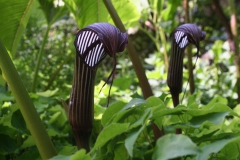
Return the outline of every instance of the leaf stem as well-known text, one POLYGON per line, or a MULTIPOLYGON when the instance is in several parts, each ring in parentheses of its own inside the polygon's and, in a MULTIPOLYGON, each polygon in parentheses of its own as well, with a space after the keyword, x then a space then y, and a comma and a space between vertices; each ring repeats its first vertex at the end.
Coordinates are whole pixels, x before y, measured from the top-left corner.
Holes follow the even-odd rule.
POLYGON ((56 155, 57 155, 57 153, 53 145, 39 116, 21 80, 16 69, 3 44, 1 40, 0 41, 0 66, 5 77, 18 104, 21 112, 32 135, 38 149, 43 160, 44 159, 48 159, 56 155))
MULTIPOLYGON (((127 48, 128 53, 133 65, 135 71, 139 81, 143 94, 144 98, 146 99, 151 96, 153 96, 153 93, 147 78, 145 72, 145 71, 138 56, 137 52, 134 47, 132 42, 131 37, 128 37, 128 44, 126 48, 127 48)), ((103 0, 104 3, 113 20, 115 24, 120 30, 122 32, 126 32, 126 30, 123 24, 114 7, 110 0, 103 0)), ((160 131, 156 124, 152 123, 153 132, 154 132, 155 139, 157 139, 163 135, 163 127, 161 132, 161 129, 160 131)))
POLYGON ((42 56, 44 51, 44 48, 47 42, 48 36, 51 26, 49 24, 45 33, 45 34, 40 50, 37 57, 37 63, 35 68, 33 82, 31 90, 33 92, 35 92, 37 83, 39 68, 42 60, 42 56))
MULTIPOLYGON (((194 67, 193 69, 192 56, 192 45, 190 44, 186 49, 187 56, 188 60, 188 68, 189 80, 190 94, 193 94, 195 90, 194 79, 193 71, 194 67)), ((184 4, 183 2, 185 13, 185 23, 190 23, 189 13, 189 9, 188 0, 184 0, 184 4)))

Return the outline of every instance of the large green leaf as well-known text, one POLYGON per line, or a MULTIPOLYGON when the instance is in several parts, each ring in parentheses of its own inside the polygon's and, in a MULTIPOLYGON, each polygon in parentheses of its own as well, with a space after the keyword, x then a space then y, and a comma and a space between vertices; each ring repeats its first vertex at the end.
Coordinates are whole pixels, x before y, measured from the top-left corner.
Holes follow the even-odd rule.
POLYGON ((190 155, 195 155, 199 153, 200 153, 200 149, 192 142, 190 138, 184 135, 178 135, 170 134, 164 136, 158 140, 156 146, 155 150, 153 154, 153 159, 156 160, 165 160, 183 156, 190 155))
MULTIPOLYGON (((112 0, 112 2, 121 20, 125 26, 126 28, 133 27, 139 24, 139 22, 138 22, 140 18, 140 13, 137 8, 132 2, 131 0, 112 0)), ((109 17, 108 21, 113 24, 112 20, 109 15, 109 17)))
POLYGON ((90 24, 98 22, 106 22, 108 13, 103 3, 103 1, 89 0, 64 0, 65 3, 70 10, 71 12, 74 16, 79 28, 82 28, 90 24))
MULTIPOLYGON (((82 28, 90 24, 98 22, 108 22, 114 24, 108 13, 106 8, 104 5, 103 1, 89 0, 88 1, 84 0, 64 0, 65 4, 67 5, 71 12, 74 16, 79 28, 82 28)), ((138 24, 138 20, 140 19, 140 13, 132 2, 128 0, 120 0, 122 1, 117 0, 113 0, 112 2, 119 16, 123 23, 127 28, 134 25, 138 24)))
POLYGON ((0 37, 8 51, 13 55, 16 51, 23 32, 25 30, 31 11, 32 8, 34 4, 34 0, 1 0, 0 9, 0 20, 1 18, 0 25, 0 37))

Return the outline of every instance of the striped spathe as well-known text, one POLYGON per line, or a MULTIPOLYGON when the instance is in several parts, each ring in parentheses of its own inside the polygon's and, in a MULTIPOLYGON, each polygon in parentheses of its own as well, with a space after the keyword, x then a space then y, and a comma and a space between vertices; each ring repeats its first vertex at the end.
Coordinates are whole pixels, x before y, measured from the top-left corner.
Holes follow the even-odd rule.
POLYGON ((92 130, 93 126, 94 116, 94 91, 95 77, 98 65, 107 55, 113 57, 114 61, 114 66, 112 71, 108 79, 114 75, 116 64, 116 52, 123 51, 127 43, 127 33, 122 33, 114 26, 110 24, 106 23, 94 23, 79 31, 76 36, 74 43, 76 50, 76 54, 74 76, 71 95, 70 96, 68 115, 69 121, 71 125, 78 148, 79 149, 83 148, 89 151, 90 149, 89 143, 92 130))

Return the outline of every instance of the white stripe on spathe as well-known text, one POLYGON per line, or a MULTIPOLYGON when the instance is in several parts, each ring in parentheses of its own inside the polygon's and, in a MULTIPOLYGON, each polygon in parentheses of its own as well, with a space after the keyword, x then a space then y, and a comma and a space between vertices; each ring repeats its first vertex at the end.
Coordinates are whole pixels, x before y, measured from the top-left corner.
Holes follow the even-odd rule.
POLYGON ((178 31, 174 34, 176 42, 180 48, 185 48, 187 46, 188 42, 187 36, 182 32, 180 31, 178 31))
POLYGON ((77 40, 76 48, 78 49, 80 55, 84 55, 87 54, 84 59, 85 63, 89 65, 91 67, 95 66, 98 62, 102 60, 106 55, 104 52, 104 48, 102 43, 100 42, 93 46, 91 50, 88 51, 88 53, 85 53, 85 52, 89 46, 92 46, 90 45, 100 39, 99 38, 98 36, 95 32, 89 31, 84 31, 78 35, 77 40))

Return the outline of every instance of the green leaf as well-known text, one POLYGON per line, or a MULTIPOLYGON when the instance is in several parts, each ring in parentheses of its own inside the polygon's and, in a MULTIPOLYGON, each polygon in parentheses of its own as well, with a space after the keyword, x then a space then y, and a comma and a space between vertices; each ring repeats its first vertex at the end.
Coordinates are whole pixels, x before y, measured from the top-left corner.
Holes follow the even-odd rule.
POLYGON ((99 135, 94 146, 93 150, 103 146, 104 145, 110 140, 123 133, 127 131, 129 124, 130 123, 117 124, 119 123, 113 123, 104 128, 102 132, 99 135))
MULTIPOLYGON (((132 2, 133 1, 125 0, 112 0, 113 5, 117 12, 121 20, 122 21, 126 28, 133 27, 140 24, 138 22, 139 20, 141 15, 137 8, 136 7, 132 2)), ((108 23, 109 22, 113 24, 114 24, 112 20, 109 15, 108 19, 108 23)))
POLYGON ((206 145, 201 148, 202 152, 200 153, 198 153, 197 158, 197 160, 203 160, 208 159, 209 155, 212 154, 217 153, 226 145, 230 142, 235 141, 240 139, 238 138, 233 138, 231 139, 222 139, 214 142, 210 144, 206 145))
POLYGON ((102 117, 102 121, 101 121, 103 126, 105 127, 105 126, 111 122, 110 120, 114 118, 117 113, 125 106, 125 103, 120 101, 119 101, 115 103, 114 103, 107 108, 102 117))
POLYGON ((162 9, 164 4, 164 0, 149 0, 151 6, 154 11, 157 12, 158 15, 161 15, 162 9))
POLYGON ((227 105, 228 103, 227 99, 220 96, 218 96, 214 97, 206 106, 205 104, 205 108, 211 108, 214 104, 219 103, 221 103, 227 105))
POLYGON ((239 147, 238 149, 239 145, 239 142, 235 142, 233 143, 229 143, 226 145, 225 146, 221 151, 221 153, 224 157, 226 159, 237 159, 237 157, 238 157, 240 153, 239 152, 239 147))
POLYGON ((24 132, 25 133, 31 134, 30 133, 27 128, 26 125, 26 124, 22 115, 20 111, 21 110, 16 110, 18 111, 13 112, 11 120, 11 125, 17 129, 18 129, 24 132))
POLYGON ((195 155, 200 153, 200 149, 192 142, 190 138, 184 135, 179 135, 169 134, 167 135, 166 135, 157 140, 157 142, 155 150, 152 158, 155 160, 166 160, 178 157, 190 155, 195 155))
POLYGON ((64 146, 61 150, 60 152, 59 150, 59 154, 65 155, 69 155, 73 154, 77 152, 77 147, 75 146, 64 146))
POLYGON ((158 107, 158 109, 165 109, 166 108, 164 102, 159 98, 152 96, 148 98, 147 98, 146 102, 147 100, 147 107, 152 107, 150 108, 154 107, 158 107))
POLYGON ((100 119, 102 119, 102 115, 103 115, 106 109, 106 108, 99 106, 101 105, 95 104, 94 107, 94 119, 102 120, 100 119))
POLYGON ((0 20, 1 18, 0 25, 0 38, 3 42, 8 51, 13 55, 14 55, 17 49, 19 42, 24 31, 27 25, 30 14, 35 1, 33 0, 20 0, 22 1, 16 0, 10 0, 12 1, 6 0, 1 0, 0 11, 0 20))
POLYGON ((163 10, 162 15, 163 21, 173 20, 177 10, 177 8, 181 3, 181 1, 179 0, 168 0, 166 5, 167 7, 163 10))
POLYGON ((14 140, 10 137, 9 136, 4 134, 0 134, 0 143, 1 141, 0 146, 0 151, 5 151, 3 152, 9 153, 15 151, 18 147, 15 141, 16 140, 14 140))
POLYGON ((132 83, 132 78, 120 77, 119 78, 115 78, 113 84, 114 86, 120 88, 118 89, 124 90, 128 89, 132 83))
POLYGON ((38 150, 37 147, 31 147, 26 150, 25 151, 25 152, 20 155, 20 156, 15 159, 16 160, 25 160, 30 159, 39 160, 43 159, 41 158, 38 150))
POLYGON ((123 107, 121 111, 126 110, 130 108, 138 106, 146 103, 146 101, 142 99, 136 98, 135 98, 131 100, 128 104, 124 106, 124 109, 123 107))
POLYGON ((91 159, 90 155, 86 154, 86 150, 82 149, 78 151, 71 157, 71 160, 91 160, 91 159))
POLYGON ((150 119, 152 117, 151 110, 149 107, 148 109, 146 109, 140 117, 139 119, 138 117, 138 120, 131 124, 129 128, 130 129, 135 128, 140 126, 145 125, 146 121, 150 119))
POLYGON ((48 90, 44 92, 37 92, 37 95, 44 97, 50 97, 56 94, 59 90, 57 87, 55 90, 48 90))
POLYGON ((32 136, 28 136, 28 137, 23 143, 21 147, 21 149, 24 149, 30 147, 35 146, 35 144, 34 140, 32 136))
POLYGON ((222 112, 218 113, 211 113, 204 115, 200 116, 196 116, 192 118, 189 122, 190 122, 190 126, 195 127, 200 127, 204 122, 209 121, 212 123, 217 125, 218 124, 222 123, 225 118, 228 114, 228 112, 222 112))
POLYGON ((82 149, 78 151, 75 153, 76 154, 65 156, 67 155, 58 155, 50 159, 51 160, 91 160, 91 159, 90 155, 86 154, 86 150, 82 149))
POLYGON ((179 115, 183 114, 186 110, 186 107, 182 105, 180 105, 174 108, 169 108, 159 109, 158 107, 154 108, 153 109, 153 117, 155 118, 167 115, 179 115))
POLYGON ((133 123, 131 122, 136 121, 136 118, 135 118, 137 115, 141 115, 142 114, 142 110, 137 108, 131 108, 127 110, 124 110, 116 114, 115 117, 114 116, 111 123, 122 123, 127 121, 128 122, 133 123))
POLYGON ((14 97, 6 94, 4 93, 0 93, 0 103, 4 101, 13 101, 14 99, 14 97))
MULTIPOLYGON (((196 133, 196 137, 198 138, 206 136, 212 135, 218 131, 219 129, 220 131, 220 125, 215 125, 212 123, 208 121, 205 122, 200 126, 198 131, 196 133)), ((200 139, 197 140, 201 141, 200 139)))
POLYGON ((128 155, 125 148, 123 144, 119 144, 121 145, 116 145, 114 149, 114 160, 123 160, 127 159, 128 155))
POLYGON ((71 12, 74 16, 79 28, 81 29, 84 27, 85 27, 90 24, 98 22, 106 22, 107 20, 108 13, 103 3, 103 1, 89 0, 85 1, 87 0, 64 0, 65 3, 70 10, 71 12))
POLYGON ((186 112, 188 114, 192 116, 200 116, 205 115, 211 113, 225 112, 229 112, 232 115, 239 117, 240 116, 236 113, 229 107, 225 104, 221 103, 216 102, 218 103, 214 103, 210 105, 203 106, 202 108, 198 109, 192 109, 188 108, 186 112))
POLYGON ((55 156, 49 159, 50 160, 71 160, 72 155, 67 156, 65 155, 59 155, 55 156))
POLYGON ((54 23, 54 22, 68 13, 68 10, 66 6, 65 5, 63 6, 56 6, 55 8, 54 3, 54 1, 52 0, 38 0, 42 10, 45 16, 46 20, 49 26, 50 25, 54 23))
POLYGON ((138 137, 145 127, 144 124, 143 126, 136 128, 133 130, 131 132, 127 137, 125 140, 125 146, 130 156, 133 157, 133 147, 138 137))

